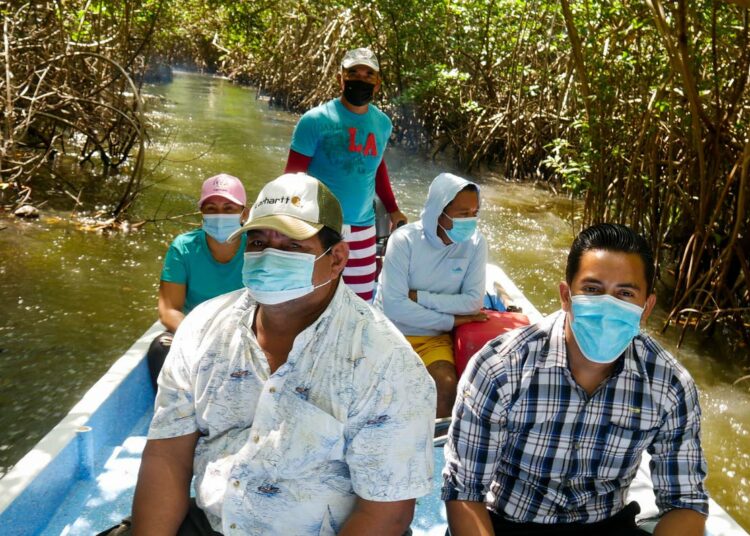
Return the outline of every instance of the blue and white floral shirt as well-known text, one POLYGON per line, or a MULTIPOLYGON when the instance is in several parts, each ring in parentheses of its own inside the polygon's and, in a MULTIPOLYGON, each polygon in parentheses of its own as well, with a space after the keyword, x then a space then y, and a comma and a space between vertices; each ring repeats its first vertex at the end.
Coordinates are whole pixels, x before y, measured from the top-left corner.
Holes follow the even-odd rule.
POLYGON ((434 383, 417 355, 396 328, 341 283, 325 312, 296 338, 287 360, 273 374, 251 328, 257 305, 244 289, 220 296, 197 307, 181 324, 158 382, 159 389, 148 439, 176 437, 201 431, 194 457, 196 499, 215 529, 225 534, 329 535, 339 533, 359 497, 373 501, 399 501, 429 494, 433 472, 432 443, 436 396, 434 383))

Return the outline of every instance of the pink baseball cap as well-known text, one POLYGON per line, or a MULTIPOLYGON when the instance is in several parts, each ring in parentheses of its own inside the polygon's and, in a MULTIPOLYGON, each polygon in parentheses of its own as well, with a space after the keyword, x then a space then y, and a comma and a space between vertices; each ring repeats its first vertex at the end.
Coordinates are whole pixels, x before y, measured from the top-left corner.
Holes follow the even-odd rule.
POLYGON ((246 206, 246 193, 244 187, 238 178, 227 174, 222 173, 204 181, 202 186, 200 199, 198 205, 200 208, 206 199, 213 196, 218 196, 242 206, 246 206))

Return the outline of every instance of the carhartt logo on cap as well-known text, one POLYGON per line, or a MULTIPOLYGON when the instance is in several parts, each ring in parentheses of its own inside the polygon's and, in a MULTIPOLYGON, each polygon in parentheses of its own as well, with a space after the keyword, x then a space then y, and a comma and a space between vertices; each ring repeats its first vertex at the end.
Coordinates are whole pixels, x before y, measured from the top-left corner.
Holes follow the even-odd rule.
POLYGON ((264 205, 273 205, 278 203, 289 204, 291 199, 287 196, 280 196, 282 197, 270 198, 264 198, 256 203, 254 207, 256 208, 260 207, 264 205))
POLYGON ((296 196, 294 196, 293 198, 292 196, 291 202, 293 205, 298 207, 301 205, 301 201, 300 197, 296 196))

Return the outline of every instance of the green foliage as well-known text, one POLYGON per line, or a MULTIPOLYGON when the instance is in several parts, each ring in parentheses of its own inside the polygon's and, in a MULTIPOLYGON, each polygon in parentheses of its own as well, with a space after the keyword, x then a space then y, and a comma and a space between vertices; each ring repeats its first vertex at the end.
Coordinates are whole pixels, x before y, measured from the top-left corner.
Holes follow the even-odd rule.
MULTIPOLYGON (((254 84, 275 103, 301 112, 337 94, 340 59, 345 49, 369 45, 380 57, 383 83, 377 104, 393 118, 395 140, 407 146, 449 151, 466 170, 493 165, 509 178, 539 177, 584 200, 584 224, 605 219, 630 224, 647 234, 676 272, 675 309, 699 311, 710 324, 722 317, 722 306, 736 311, 750 310, 747 265, 740 262, 750 250, 750 222, 736 220, 747 213, 747 146, 750 109, 750 14, 736 3, 711 0, 628 2, 621 0, 314 0, 150 0, 138 3, 97 1, 71 4, 60 20, 74 41, 97 42, 102 27, 120 20, 126 36, 152 28, 148 46, 121 44, 142 62, 157 56, 168 62, 222 73, 238 81, 254 84)), ((750 324, 740 313, 733 317, 738 325, 750 324)))
POLYGON ((556 138, 545 147, 549 152, 547 156, 540 164, 561 178, 562 187, 578 197, 589 188, 588 175, 592 171, 587 152, 578 152, 567 139, 556 138))

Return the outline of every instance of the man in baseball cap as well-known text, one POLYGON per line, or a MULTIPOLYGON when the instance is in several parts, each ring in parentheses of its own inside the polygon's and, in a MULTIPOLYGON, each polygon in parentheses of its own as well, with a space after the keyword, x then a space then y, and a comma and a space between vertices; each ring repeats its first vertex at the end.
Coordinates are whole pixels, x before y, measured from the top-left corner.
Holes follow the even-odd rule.
POLYGON ((341 207, 337 199, 323 183, 303 173, 283 175, 265 186, 252 207, 247 222, 230 237, 230 241, 244 232, 256 229, 271 229, 297 240, 303 240, 312 237, 325 227, 340 236, 343 224, 341 207))
POLYGON ((180 326, 160 378, 155 411, 143 457, 134 503, 133 530, 146 535, 158 526, 162 533, 176 533, 182 523, 193 522, 224 534, 378 534, 401 536, 408 528, 417 498, 430 492, 433 469, 431 448, 435 407, 435 386, 421 361, 392 324, 338 281, 348 258, 348 246, 341 240, 342 214, 338 201, 323 183, 305 174, 286 174, 265 185, 253 205, 247 222, 232 236, 247 236, 242 280, 246 288, 215 298, 191 312, 180 326), (195 502, 189 500, 190 482, 194 475, 195 502))
POLYGON ((325 183, 341 202, 345 227, 344 238, 349 244, 351 252, 350 261, 344 272, 344 281, 363 299, 372 301, 376 273, 375 248, 376 238, 374 202, 375 194, 379 197, 389 214, 392 229, 407 222, 407 217, 399 210, 391 185, 383 155, 392 130, 391 120, 371 102, 381 87, 380 64, 374 52, 368 48, 357 48, 345 52, 337 78, 341 95, 303 114, 294 131, 286 168, 287 172, 306 172, 325 183))
POLYGON ((357 65, 362 65, 370 67, 375 71, 379 72, 380 68, 378 60, 373 51, 368 48, 358 48, 347 51, 345 54, 342 61, 342 69, 348 69, 357 65))

